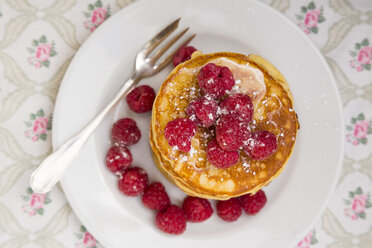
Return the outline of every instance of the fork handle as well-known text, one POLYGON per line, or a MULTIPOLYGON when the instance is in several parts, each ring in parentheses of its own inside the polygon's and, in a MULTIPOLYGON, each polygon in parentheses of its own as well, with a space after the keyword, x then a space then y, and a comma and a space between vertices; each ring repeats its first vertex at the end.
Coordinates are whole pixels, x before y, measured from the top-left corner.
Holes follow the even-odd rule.
POLYGON ((66 169, 76 157, 88 138, 99 125, 106 116, 118 103, 121 99, 127 95, 134 86, 138 83, 142 76, 134 72, 130 78, 102 111, 81 130, 69 139, 56 150, 46 158, 32 174, 30 178, 30 185, 34 192, 39 193, 44 193, 49 192, 62 177, 66 169))

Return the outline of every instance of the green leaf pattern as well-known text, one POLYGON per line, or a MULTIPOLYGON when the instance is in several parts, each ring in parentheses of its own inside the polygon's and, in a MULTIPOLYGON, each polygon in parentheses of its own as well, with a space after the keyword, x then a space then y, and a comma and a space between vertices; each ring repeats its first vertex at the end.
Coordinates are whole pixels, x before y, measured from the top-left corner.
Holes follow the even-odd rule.
POLYGON ((26 50, 28 51, 29 55, 27 58, 27 62, 31 65, 38 69, 44 67, 49 68, 50 64, 50 58, 56 56, 57 54, 54 41, 50 42, 48 42, 47 36, 43 35, 36 39, 32 40, 32 47, 27 47, 26 50))
POLYGON ((24 134, 28 138, 35 142, 39 140, 46 141, 47 139, 48 133, 52 128, 52 114, 49 114, 47 117, 43 109, 39 109, 36 113, 31 113, 29 116, 30 121, 25 121, 26 126, 27 128, 24 134))
POLYGON ((89 247, 93 247, 91 248, 98 247, 96 246, 98 243, 93 237, 82 224, 80 227, 79 233, 76 233, 74 234, 77 240, 76 244, 74 245, 77 247, 86 247, 85 244, 85 239, 89 239, 89 247))
POLYGON ((87 6, 87 10, 82 12, 86 20, 85 20, 83 24, 85 29, 91 30, 89 31, 92 32, 108 18, 111 16, 111 10, 110 5, 104 6, 101 0, 96 0, 96 2, 88 4, 87 6))
POLYGON ((346 135, 346 139, 350 144, 351 142, 354 146, 363 145, 367 145, 369 136, 372 134, 372 120, 366 120, 365 114, 364 113, 360 113, 356 116, 351 118, 350 123, 350 125, 346 125, 345 128, 347 132, 346 135))
POLYGON ((301 14, 296 14, 296 19, 299 21, 297 25, 307 34, 312 34, 310 33, 317 34, 319 31, 319 24, 324 22, 327 20, 324 16, 324 12, 323 7, 316 9, 316 4, 312 1, 305 6, 301 6, 300 10, 301 14))
POLYGON ((366 219, 367 214, 366 210, 372 207, 372 205, 370 197, 370 192, 366 193, 363 190, 359 185, 355 190, 351 191, 349 191, 348 198, 349 199, 343 199, 344 204, 347 206, 344 211, 345 215, 345 216, 350 217, 351 220, 355 221, 359 219, 366 219))
POLYGON ((363 72, 363 71, 367 73, 372 70, 371 69, 372 53, 372 47, 368 45, 370 44, 368 38, 364 38, 363 40, 354 44, 354 49, 349 51, 350 57, 351 55, 351 59, 349 62, 350 67, 354 69, 359 73, 363 72))
POLYGON ((26 191, 26 195, 21 195, 21 199, 25 202, 22 206, 22 211, 32 217, 32 216, 39 215, 43 215, 45 211, 44 206, 51 203, 52 201, 49 193, 43 194, 34 193, 30 187, 28 187, 26 191))

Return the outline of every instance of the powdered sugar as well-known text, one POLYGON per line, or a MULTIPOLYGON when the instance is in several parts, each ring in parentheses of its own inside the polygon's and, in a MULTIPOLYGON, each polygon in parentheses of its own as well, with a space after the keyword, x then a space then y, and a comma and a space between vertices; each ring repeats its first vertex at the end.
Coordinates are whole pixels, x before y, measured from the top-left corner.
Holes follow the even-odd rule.
POLYGON ((249 172, 250 170, 250 166, 251 166, 249 161, 246 161, 242 163, 243 168, 245 172, 249 172))
POLYGON ((186 162, 188 159, 188 157, 184 155, 182 155, 179 159, 180 162, 186 162))
POLYGON ((190 151, 189 152, 190 157, 193 157, 196 152, 197 151, 193 148, 195 147, 191 147, 190 151))

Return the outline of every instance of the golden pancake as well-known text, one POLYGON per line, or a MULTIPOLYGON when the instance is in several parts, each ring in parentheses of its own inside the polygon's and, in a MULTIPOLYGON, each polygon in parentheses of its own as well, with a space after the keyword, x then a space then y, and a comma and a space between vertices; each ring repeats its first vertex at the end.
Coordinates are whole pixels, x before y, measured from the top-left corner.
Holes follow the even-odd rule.
POLYGON ((191 59, 177 66, 163 83, 154 102, 152 113, 150 136, 150 142, 153 152, 155 162, 163 174, 187 194, 210 199, 227 199, 249 193, 254 193, 269 183, 281 173, 292 152, 295 143, 298 126, 297 116, 293 109, 293 98, 286 80, 276 68, 267 61, 256 55, 245 56, 241 54, 224 52, 204 55, 196 51, 191 59), (238 163, 226 169, 215 167, 208 162, 206 153, 207 143, 215 137, 214 130, 210 128, 199 127, 195 136, 191 141, 192 149, 187 153, 173 149, 164 137, 164 130, 168 122, 178 118, 187 118, 185 110, 190 102, 201 96, 197 78, 198 73, 201 67, 210 62, 223 66, 227 66, 232 71, 236 83, 231 92, 246 94, 251 97, 255 108, 252 122, 250 123, 251 131, 267 130, 275 134, 277 138, 277 151, 264 160, 252 160, 244 152, 240 152, 240 157, 238 163))

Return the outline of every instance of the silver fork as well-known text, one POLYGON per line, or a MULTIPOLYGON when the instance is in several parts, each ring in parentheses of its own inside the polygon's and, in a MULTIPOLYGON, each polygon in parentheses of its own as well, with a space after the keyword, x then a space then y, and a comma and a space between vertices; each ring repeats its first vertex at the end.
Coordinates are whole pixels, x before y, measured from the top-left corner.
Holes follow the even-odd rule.
POLYGON ((180 18, 179 18, 160 31, 158 34, 145 44, 143 48, 137 53, 135 61, 135 67, 131 76, 121 89, 100 113, 80 131, 68 140, 54 152, 46 158, 32 174, 30 178, 30 184, 34 192, 41 193, 45 193, 51 190, 62 177, 65 170, 68 166, 76 157, 88 138, 99 125, 106 116, 118 103, 122 98, 126 96, 141 79, 147 77, 154 75, 164 68, 172 59, 178 48, 187 44, 196 36, 192 35, 168 56, 159 62, 158 61, 167 50, 187 32, 188 28, 184 29, 166 44, 155 51, 155 48, 159 46, 171 33, 176 30, 179 24, 180 18))

